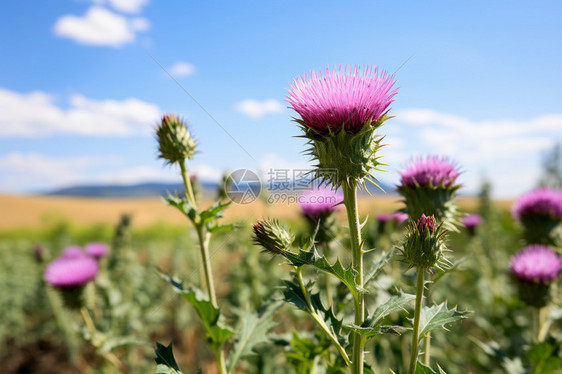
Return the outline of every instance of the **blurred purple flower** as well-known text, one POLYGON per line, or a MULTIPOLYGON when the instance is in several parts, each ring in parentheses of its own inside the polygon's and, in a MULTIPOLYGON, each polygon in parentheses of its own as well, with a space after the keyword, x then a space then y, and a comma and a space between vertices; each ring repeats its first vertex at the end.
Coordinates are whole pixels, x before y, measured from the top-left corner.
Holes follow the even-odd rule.
POLYGON ((512 213, 513 217, 520 220, 525 217, 536 216, 549 216, 554 219, 562 219, 562 191, 558 190, 554 190, 547 188, 539 188, 526 193, 519 197, 512 207, 512 213))
POLYGON ((84 285, 94 278, 97 274, 99 269, 96 261, 88 256, 83 256, 71 258, 65 257, 59 258, 51 262, 46 268, 44 276, 45 281, 56 288, 76 288, 84 285))
POLYGON ((440 186, 449 187, 453 186, 459 174, 455 166, 451 163, 447 157, 427 156, 424 158, 420 157, 411 161, 411 162, 405 169, 400 172, 402 186, 416 187, 420 186, 423 187, 428 186, 435 187, 440 186))
POLYGON ((518 279, 528 282, 534 282, 549 283, 556 279, 562 267, 562 259, 553 251, 549 247, 540 245, 530 245, 511 258, 511 270, 518 279))
POLYGON ((406 221, 408 219, 408 215, 405 213, 397 211, 389 213, 379 213, 377 216, 377 220, 380 222, 394 221, 395 222, 399 225, 406 221))
POLYGON ((349 133, 358 133, 369 120, 375 122, 386 112, 397 90, 392 88, 395 83, 394 76, 389 76, 387 72, 368 65, 362 68, 358 66, 353 67, 333 68, 331 72, 327 66, 323 77, 321 71, 311 71, 310 75, 296 78, 290 86, 286 100, 301 117, 305 125, 321 134, 326 134, 331 131, 335 133, 339 132, 342 128, 349 133))
POLYGON ((83 251, 81 247, 77 246, 70 246, 66 248, 65 248, 61 254, 61 258, 69 259, 76 258, 85 257, 86 253, 83 251))
POLYGON ((109 251, 109 250, 108 246, 104 243, 99 242, 95 242, 93 243, 89 243, 85 248, 86 253, 90 256, 96 259, 99 259, 105 256, 109 251))
POLYGON ((481 216, 477 214, 469 214, 464 218, 462 222, 464 227, 468 229, 473 229, 481 224, 482 220, 481 216))
POLYGON ((338 205, 343 199, 343 195, 341 191, 336 191, 332 189, 324 188, 315 189, 303 191, 300 195, 298 199, 299 204, 304 215, 311 218, 317 218, 322 215, 335 211, 340 206, 338 205))

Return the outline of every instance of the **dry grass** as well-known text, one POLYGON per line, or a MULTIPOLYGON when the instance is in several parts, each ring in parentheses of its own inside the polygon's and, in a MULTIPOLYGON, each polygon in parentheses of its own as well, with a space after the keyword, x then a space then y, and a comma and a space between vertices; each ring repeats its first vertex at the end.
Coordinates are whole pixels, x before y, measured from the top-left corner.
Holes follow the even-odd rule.
MULTIPOLYGON (((147 226, 157 222, 165 222, 177 224, 185 223, 185 218, 178 212, 162 203, 159 198, 127 199, 104 199, 69 197, 37 196, 20 196, 0 195, 0 230, 6 230, 24 227, 41 227, 47 222, 59 219, 68 219, 80 225, 88 225, 98 223, 116 223, 122 213, 133 214, 133 221, 137 227, 147 226)), ((299 212, 297 204, 285 204, 267 205, 262 200, 246 205, 232 204, 226 212, 225 218, 231 220, 242 219, 255 220, 269 216, 284 219, 292 219, 298 217, 299 212)), ((387 196, 361 197, 359 202, 360 214, 364 216, 368 215, 372 217, 378 212, 395 210, 401 207, 399 196, 391 195, 387 196)), ((458 203, 466 210, 474 210, 477 204, 477 200, 473 198, 461 198, 458 203)), ((508 208, 511 201, 498 202, 502 208, 508 208)), ((342 219, 345 214, 341 211, 342 219)))

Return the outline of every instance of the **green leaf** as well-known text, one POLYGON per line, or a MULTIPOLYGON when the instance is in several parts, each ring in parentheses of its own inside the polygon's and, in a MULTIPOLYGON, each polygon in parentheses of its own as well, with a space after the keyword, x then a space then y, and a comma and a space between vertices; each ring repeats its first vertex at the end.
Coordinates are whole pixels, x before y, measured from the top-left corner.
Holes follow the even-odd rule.
POLYGON ((156 373, 159 374, 182 374, 182 373, 177 364, 174 357, 171 342, 167 347, 157 342, 157 347, 155 351, 156 355, 155 360, 157 367, 156 373))
POLYGON ((197 217, 197 211, 190 203, 187 199, 174 195, 168 194, 168 197, 162 198, 164 202, 168 205, 175 207, 177 209, 188 218, 193 221, 195 221, 197 217))
POLYGON ((561 343, 557 342, 553 339, 549 340, 538 344, 534 344, 529 350, 526 355, 529 360, 534 367, 533 374, 552 374, 557 373, 557 370, 562 367, 562 358, 557 355, 560 348, 561 343))
POLYGON ((161 276, 173 286, 175 291, 179 293, 194 306, 204 325, 210 345, 215 348, 219 347, 231 337, 235 332, 228 326, 224 320, 224 316, 220 313, 220 309, 213 306, 205 292, 198 288, 191 286, 193 287, 184 288, 181 282, 178 282, 168 275, 161 273, 161 276))
POLYGON ((321 271, 327 272, 340 280, 352 293, 355 299, 357 299, 360 293, 365 292, 365 289, 356 284, 357 271, 350 266, 347 269, 343 267, 338 257, 333 265, 330 264, 324 255, 319 254, 314 247, 309 251, 300 250, 297 254, 288 251, 281 253, 289 262, 292 265, 298 267, 305 265, 311 266, 321 271))
POLYGON ((259 313, 246 313, 241 318, 241 324, 240 331, 228 358, 227 367, 228 365, 228 373, 234 373, 239 361, 241 357, 252 354, 252 350, 256 345, 268 341, 267 334, 276 324, 273 320, 273 316, 276 310, 280 307, 281 303, 266 304, 263 309, 257 311, 259 313))
POLYGON ((205 210, 201 211, 199 214, 200 219, 200 223, 206 225, 213 220, 222 217, 222 211, 228 207, 231 203, 231 201, 224 203, 217 199, 210 207, 205 210))
MULTIPOLYGON (((431 367, 426 366, 420 362, 418 360, 416 367, 415 374, 437 374, 436 370, 435 372, 431 367)), ((438 364, 439 374, 446 374, 446 373, 438 364)))
POLYGON ((385 317, 397 310, 402 309, 411 301, 415 299, 415 295, 403 293, 402 292, 398 295, 392 296, 385 302, 376 308, 372 316, 366 318, 365 323, 361 326, 347 326, 345 327, 361 335, 365 342, 366 342, 379 335, 384 334, 400 334, 411 329, 399 326, 382 326, 380 325, 385 317))
POLYGON ((452 309, 448 309, 445 302, 441 303, 441 304, 430 307, 423 307, 421 312, 420 323, 420 337, 427 335, 427 333, 435 329, 440 328, 446 329, 445 324, 451 323, 466 318, 470 312, 466 311, 457 311, 456 308, 452 309))
POLYGON ((457 260, 451 265, 438 273, 432 278, 433 283, 435 283, 439 281, 443 276, 457 269, 461 264, 465 262, 468 257, 466 256, 457 260))
POLYGON ((364 284, 366 288, 371 282, 375 280, 382 270, 385 265, 391 260, 394 254, 395 249, 394 247, 388 251, 383 251, 375 260, 371 261, 371 266, 366 272, 364 284))

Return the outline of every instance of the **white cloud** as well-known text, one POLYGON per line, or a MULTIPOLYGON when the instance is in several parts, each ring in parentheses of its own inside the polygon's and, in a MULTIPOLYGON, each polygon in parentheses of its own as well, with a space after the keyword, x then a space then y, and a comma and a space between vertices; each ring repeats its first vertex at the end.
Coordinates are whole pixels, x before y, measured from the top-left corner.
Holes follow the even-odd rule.
POLYGON ((221 170, 212 166, 203 164, 198 165, 193 165, 191 168, 191 174, 196 176, 200 181, 209 182, 220 182, 223 174, 221 170))
POLYGON ((149 28, 149 24, 148 20, 141 18, 129 19, 98 6, 92 6, 83 17, 72 15, 64 15, 57 20, 54 26, 54 32, 57 36, 71 39, 80 44, 88 45, 101 46, 121 47, 125 44, 133 42, 138 31, 145 31, 149 28))
POLYGON ((237 104, 236 108, 239 112, 244 114, 250 117, 255 119, 259 119, 268 114, 282 113, 284 108, 282 104, 278 101, 273 99, 263 100, 265 101, 259 101, 252 99, 247 99, 237 104))
POLYGON ((29 137, 36 137, 59 133, 85 135, 112 136, 123 136, 135 134, 148 135, 160 115, 161 111, 156 105, 133 98, 120 101, 114 100, 93 100, 80 95, 74 95, 69 98, 69 107, 64 109, 58 106, 54 97, 46 93, 38 91, 24 94, 0 88, 0 137, 12 137, 16 136, 29 137))
POLYGON ((169 69, 170 74, 171 74, 176 77, 186 77, 192 75, 196 72, 196 69, 194 65, 189 63, 180 61, 173 64, 169 69))
POLYGON ((115 184, 120 185, 135 184, 147 182, 174 182, 178 183, 182 180, 177 171, 172 168, 160 168, 144 165, 128 167, 115 171, 102 173, 95 178, 96 184, 115 184))
MULTIPOLYGON (((402 151, 407 150, 411 156, 427 154, 436 154, 447 155, 457 162, 464 171, 462 178, 467 187, 462 190, 472 192, 477 191, 482 176, 486 175, 493 183, 496 197, 513 197, 533 187, 540 172, 539 158, 541 152, 553 146, 556 141, 562 141, 562 114, 548 114, 525 120, 502 119, 496 120, 474 120, 429 109, 409 109, 398 112, 395 122, 389 130, 393 136, 400 139, 407 145, 393 155, 402 154, 399 158, 403 158, 402 151)), ((394 147, 392 141, 388 141, 391 152, 394 147)), ((386 146, 381 152, 386 153, 386 146)), ((396 165, 398 170, 403 165, 396 165)))

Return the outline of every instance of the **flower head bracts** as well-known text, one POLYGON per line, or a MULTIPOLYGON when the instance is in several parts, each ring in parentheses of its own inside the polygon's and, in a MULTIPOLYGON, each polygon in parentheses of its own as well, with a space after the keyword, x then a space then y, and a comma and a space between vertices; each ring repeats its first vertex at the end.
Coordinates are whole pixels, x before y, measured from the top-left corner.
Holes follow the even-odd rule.
POLYGON ((265 251, 274 254, 280 254, 288 252, 294 240, 293 234, 287 230, 276 220, 265 220, 263 221, 259 221, 253 225, 254 236, 253 239, 254 243, 263 247, 265 251))
POLYGON ((342 129, 350 133, 358 133, 367 123, 374 124, 385 113, 392 102, 393 96, 397 93, 397 89, 393 87, 395 83, 394 77, 376 67, 367 66, 363 67, 344 67, 343 72, 341 66, 337 69, 326 68, 324 76, 318 71, 311 71, 309 75, 295 79, 288 92, 287 101, 291 106, 301 117, 304 125, 320 134, 337 133, 342 129))
POLYGON ((99 268, 97 263, 93 258, 83 255, 84 256, 71 258, 65 257, 59 258, 51 262, 47 267, 44 275, 45 281, 55 288, 74 288, 83 286, 90 281, 97 275, 99 268))
POLYGON ((366 67, 362 69, 328 70, 324 76, 317 72, 312 72, 309 77, 297 78, 291 86, 287 98, 291 108, 301 115, 301 119, 295 119, 301 126, 305 136, 309 141, 310 146, 308 153, 317 163, 314 178, 335 188, 345 185, 352 187, 363 184, 365 179, 375 178, 371 173, 381 164, 376 153, 381 146, 381 136, 374 133, 389 117, 386 114, 393 97, 398 91, 393 88, 394 78, 376 68, 366 67))
POLYGON ((408 263, 412 267, 417 267, 428 270, 434 267, 441 269, 448 265, 448 261, 443 254, 447 249, 444 240, 446 231, 442 229, 442 226, 437 224, 434 216, 427 216, 423 213, 417 221, 412 221, 408 235, 401 250, 404 262, 408 263))
POLYGON ((540 245, 529 245, 511 259, 511 271, 519 280, 527 282, 550 283, 556 279, 562 269, 562 259, 552 250, 549 247, 540 245))
POLYGON ((512 207, 512 213, 515 218, 520 220, 526 217, 535 216, 548 216, 554 219, 562 220, 562 191, 554 190, 547 188, 539 188, 531 191, 520 196, 512 207))
POLYGON ((156 129, 156 138, 159 144, 159 158, 165 159, 167 163, 172 164, 192 158, 196 152, 196 144, 188 131, 187 127, 179 117, 171 114, 163 115, 161 122, 156 129))
POLYGON ((417 220, 423 214, 430 215, 434 215, 438 223, 442 223, 445 228, 450 231, 459 231, 456 229, 457 219, 457 209, 453 199, 456 192, 461 186, 455 183, 459 173, 457 169, 446 157, 428 156, 425 158, 421 158, 414 159, 401 173, 401 183, 396 189, 404 198, 406 206, 406 211, 411 219, 417 220))

